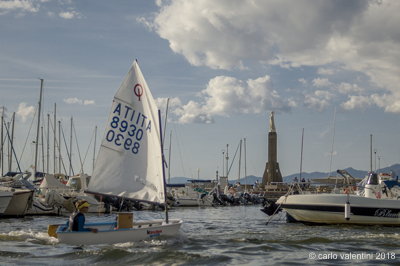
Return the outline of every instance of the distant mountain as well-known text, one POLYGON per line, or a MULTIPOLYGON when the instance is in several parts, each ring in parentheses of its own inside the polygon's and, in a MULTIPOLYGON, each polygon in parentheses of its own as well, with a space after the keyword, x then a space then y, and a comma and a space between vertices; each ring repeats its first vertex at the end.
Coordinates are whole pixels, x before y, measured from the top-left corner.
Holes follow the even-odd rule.
MULTIPOLYGON (((309 173, 303 172, 302 174, 302 178, 309 179, 321 178, 328 177, 329 173, 325 172, 313 172, 309 173)), ((345 169, 348 173, 354 177, 359 178, 363 178, 367 175, 369 171, 358 170, 350 167, 345 169)), ((393 172, 397 175, 400 175, 400 164, 394 164, 394 165, 377 170, 377 172, 383 172, 388 173, 393 172)), ((246 178, 241 178, 239 181, 242 184, 248 184, 253 185, 257 180, 260 184, 263 178, 251 175, 246 178)), ((193 178, 179 177, 172 177, 170 184, 181 184, 186 183, 193 178)), ((283 177, 283 182, 288 182, 292 181, 296 177, 300 177, 299 173, 283 177)), ((234 183, 238 182, 237 178, 228 179, 230 183, 234 183)), ((336 177, 336 170, 329 174, 336 177)), ((212 177, 211 180, 215 180, 215 177, 212 177)))

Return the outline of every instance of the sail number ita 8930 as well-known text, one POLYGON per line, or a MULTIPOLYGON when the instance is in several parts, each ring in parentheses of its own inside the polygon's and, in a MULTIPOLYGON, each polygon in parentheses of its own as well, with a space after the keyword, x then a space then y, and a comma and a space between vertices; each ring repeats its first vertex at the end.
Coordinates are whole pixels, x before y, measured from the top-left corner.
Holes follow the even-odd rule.
POLYGON ((112 119, 110 124, 111 128, 106 135, 106 140, 111 143, 117 146, 122 146, 126 150, 131 150, 132 153, 137 154, 140 148, 140 141, 142 140, 144 132, 142 128, 138 128, 135 124, 131 124, 124 120, 120 120, 119 116, 114 116, 112 119))

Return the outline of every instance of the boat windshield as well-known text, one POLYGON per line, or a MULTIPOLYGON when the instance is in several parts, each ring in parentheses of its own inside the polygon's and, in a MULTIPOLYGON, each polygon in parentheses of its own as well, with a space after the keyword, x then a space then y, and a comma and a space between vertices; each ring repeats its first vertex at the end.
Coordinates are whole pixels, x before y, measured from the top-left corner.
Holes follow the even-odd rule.
POLYGON ((368 179, 367 184, 372 185, 377 185, 379 184, 378 179, 378 175, 375 173, 370 173, 368 177, 368 179))

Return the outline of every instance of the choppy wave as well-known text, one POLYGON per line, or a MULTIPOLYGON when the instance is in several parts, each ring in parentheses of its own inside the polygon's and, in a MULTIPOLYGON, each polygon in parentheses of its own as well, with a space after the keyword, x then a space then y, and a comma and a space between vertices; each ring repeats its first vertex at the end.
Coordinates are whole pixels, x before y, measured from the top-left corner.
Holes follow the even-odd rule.
MULTIPOLYGON (((398 228, 373 226, 313 226, 286 223, 281 217, 272 221, 266 226, 267 216, 259 210, 259 206, 241 206, 237 207, 211 208, 178 208, 171 211, 170 216, 174 218, 182 218, 184 223, 178 236, 171 238, 154 239, 147 241, 125 243, 110 245, 99 245, 76 247, 58 243, 57 239, 47 236, 47 224, 64 223, 67 217, 33 217, 21 219, 6 219, 0 220, 2 230, 0 234, 0 253, 1 265, 85 265, 89 264, 100 265, 261 265, 272 265, 291 264, 295 265, 312 264, 346 264, 353 261, 339 259, 310 259, 311 255, 347 254, 351 251, 355 254, 384 252, 397 255, 395 260, 389 259, 381 261, 374 259, 366 259, 358 262, 365 264, 374 264, 378 263, 391 264, 399 263, 400 255, 400 234, 398 228)), ((134 214, 135 219, 158 219, 164 215, 159 212, 142 211, 134 214)), ((87 220, 105 221, 116 217, 100 217, 93 215, 87 217, 87 220)))

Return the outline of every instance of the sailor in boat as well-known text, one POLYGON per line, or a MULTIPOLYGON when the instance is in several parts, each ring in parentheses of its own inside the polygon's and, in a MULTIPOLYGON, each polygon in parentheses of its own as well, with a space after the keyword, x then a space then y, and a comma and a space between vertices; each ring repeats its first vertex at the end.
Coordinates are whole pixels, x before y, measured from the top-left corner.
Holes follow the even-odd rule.
POLYGON ((68 222, 69 226, 68 225, 70 231, 90 231, 96 233, 99 231, 95 228, 86 228, 84 227, 85 223, 85 217, 84 213, 87 213, 90 206, 90 204, 85 200, 80 200, 75 203, 76 211, 72 213, 70 217, 68 222))

